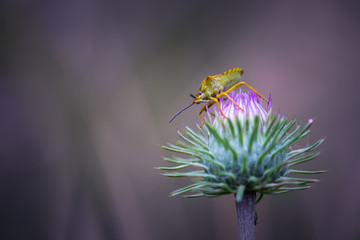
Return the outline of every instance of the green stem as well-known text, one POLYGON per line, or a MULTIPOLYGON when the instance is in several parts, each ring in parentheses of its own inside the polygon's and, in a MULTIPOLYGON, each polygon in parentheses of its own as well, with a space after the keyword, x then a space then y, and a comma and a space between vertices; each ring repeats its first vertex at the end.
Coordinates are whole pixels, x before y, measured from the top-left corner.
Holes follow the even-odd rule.
POLYGON ((238 229, 238 239, 241 240, 254 240, 255 227, 254 220, 255 214, 255 210, 256 192, 252 191, 245 191, 241 201, 239 202, 235 202, 236 204, 237 215, 238 229))

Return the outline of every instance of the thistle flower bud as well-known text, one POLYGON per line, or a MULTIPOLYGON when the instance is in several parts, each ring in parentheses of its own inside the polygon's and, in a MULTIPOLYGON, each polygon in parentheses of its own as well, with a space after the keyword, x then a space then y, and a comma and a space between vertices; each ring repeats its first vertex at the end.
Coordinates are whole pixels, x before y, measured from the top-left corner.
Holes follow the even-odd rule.
POLYGON ((308 134, 313 123, 312 118, 303 126, 297 125, 295 120, 289 121, 287 118, 271 114, 271 100, 266 110, 261 106, 260 101, 256 94, 251 91, 247 94, 240 91, 239 93, 231 93, 230 97, 243 109, 241 110, 231 100, 220 101, 220 105, 226 119, 222 117, 218 109, 214 108, 215 113, 211 115, 208 109, 208 119, 204 128, 199 127, 197 132, 187 127, 185 135, 178 131, 179 136, 183 141, 178 141, 176 145, 170 144, 162 147, 166 150, 180 154, 185 157, 164 158, 164 160, 178 165, 173 167, 160 167, 159 169, 169 171, 162 175, 170 177, 189 177, 195 180, 193 184, 174 191, 171 196, 186 194, 185 197, 214 197, 229 194, 235 194, 237 203, 241 201, 244 191, 254 191, 261 194, 259 200, 263 194, 274 194, 283 193, 295 190, 301 190, 309 188, 311 183, 318 182, 314 179, 293 177, 288 176, 292 173, 301 174, 319 174, 325 171, 312 171, 296 170, 292 167, 316 158, 319 154, 313 151, 323 142, 323 138, 309 146, 295 150, 293 145, 308 134), (185 169, 192 169, 187 171, 178 171, 185 169))

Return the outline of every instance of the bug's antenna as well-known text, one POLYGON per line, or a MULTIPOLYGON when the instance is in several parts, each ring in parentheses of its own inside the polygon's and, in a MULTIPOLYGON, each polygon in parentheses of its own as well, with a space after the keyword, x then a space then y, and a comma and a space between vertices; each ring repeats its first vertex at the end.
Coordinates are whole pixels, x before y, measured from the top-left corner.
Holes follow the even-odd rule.
POLYGON ((192 94, 190 94, 191 97, 195 99, 196 97, 192 94))
POLYGON ((192 103, 186 107, 185 108, 181 110, 173 116, 169 122, 170 124, 173 120, 173 119, 185 110, 192 106, 194 103, 192 103))

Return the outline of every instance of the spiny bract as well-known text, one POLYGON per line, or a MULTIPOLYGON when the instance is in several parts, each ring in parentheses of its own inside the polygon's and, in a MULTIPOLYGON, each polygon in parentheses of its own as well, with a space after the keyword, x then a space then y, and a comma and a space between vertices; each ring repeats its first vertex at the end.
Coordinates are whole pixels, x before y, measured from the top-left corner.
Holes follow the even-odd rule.
POLYGON ((232 97, 245 111, 240 110, 230 101, 221 102, 221 107, 228 118, 224 120, 216 110, 214 118, 209 113, 205 128, 199 128, 199 134, 186 126, 186 134, 178 133, 182 141, 178 141, 176 145, 170 144, 162 147, 167 150, 187 156, 181 157, 164 158, 165 161, 178 164, 174 167, 160 167, 159 169, 168 171, 164 176, 175 177, 190 177, 194 179, 195 183, 172 192, 171 196, 187 193, 186 197, 214 197, 227 194, 236 194, 236 200, 240 201, 244 191, 255 191, 261 194, 259 200, 263 194, 274 194, 310 188, 309 184, 318 181, 314 179, 289 177, 289 173, 306 174, 319 174, 325 171, 308 171, 291 169, 295 165, 309 161, 317 157, 319 153, 312 152, 323 142, 323 138, 312 145, 299 149, 293 150, 291 146, 307 135, 313 122, 311 118, 305 126, 295 126, 296 120, 290 121, 286 118, 271 114, 271 102, 267 111, 261 107, 258 97, 252 92, 245 94, 240 91, 237 95, 232 93, 232 97), (176 171, 190 167, 190 171, 176 171))

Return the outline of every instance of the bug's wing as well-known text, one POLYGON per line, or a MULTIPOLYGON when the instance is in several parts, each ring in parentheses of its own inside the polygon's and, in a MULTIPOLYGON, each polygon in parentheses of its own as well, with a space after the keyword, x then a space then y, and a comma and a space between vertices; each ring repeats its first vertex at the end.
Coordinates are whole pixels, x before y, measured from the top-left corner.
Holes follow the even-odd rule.
POLYGON ((241 68, 234 68, 227 71, 222 74, 222 81, 225 88, 226 89, 228 89, 235 85, 236 83, 240 82, 243 71, 241 68))

